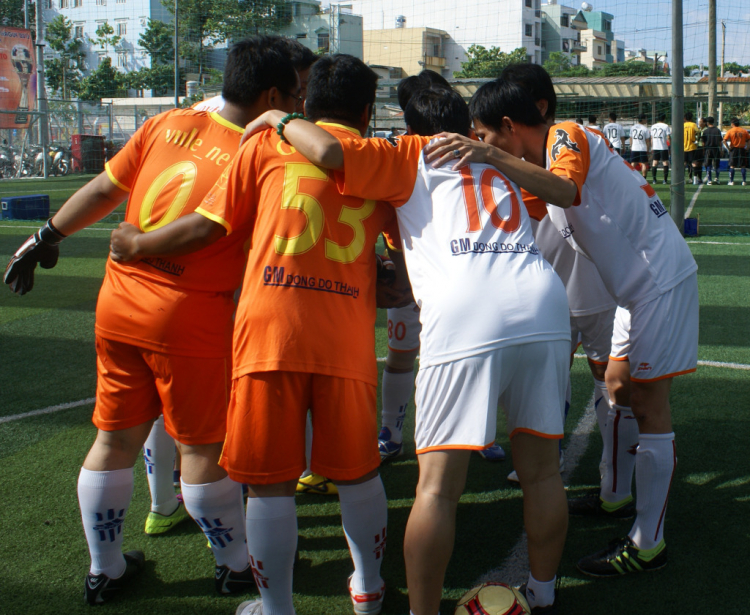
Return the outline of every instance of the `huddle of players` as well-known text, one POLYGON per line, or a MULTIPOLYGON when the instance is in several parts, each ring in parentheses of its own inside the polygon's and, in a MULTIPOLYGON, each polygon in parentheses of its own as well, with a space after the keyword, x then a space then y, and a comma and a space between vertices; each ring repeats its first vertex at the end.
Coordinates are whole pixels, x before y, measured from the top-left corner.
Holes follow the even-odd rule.
POLYGON ((702 168, 706 166, 707 174, 707 184, 719 184, 719 165, 723 145, 729 150, 729 180, 728 185, 734 185, 734 181, 736 169, 741 169, 742 185, 746 185, 746 175, 748 163, 748 145, 750 141, 750 133, 745 129, 740 127, 740 118, 732 118, 731 127, 723 137, 720 129, 716 126, 714 117, 700 118, 698 124, 693 123, 693 114, 689 112, 685 114, 684 135, 685 163, 688 167, 688 177, 695 184, 703 184, 702 168), (717 179, 712 180, 712 169, 717 179))
POLYGON ((144 564, 142 552, 121 553, 122 523, 132 492, 132 466, 155 418, 163 413, 165 428, 181 449, 184 505, 208 537, 217 562, 217 588, 223 593, 245 590, 254 579, 263 600, 240 604, 237 613, 292 614, 292 574, 297 538, 293 491, 304 467, 305 416, 311 408, 315 435, 310 468, 338 484, 344 529, 356 569, 348 583, 355 613, 380 613, 384 591, 380 570, 386 535, 386 498, 377 470, 374 339, 375 239, 382 230, 404 253, 422 324, 416 435, 420 479, 404 542, 411 610, 416 615, 435 615, 453 542, 456 506, 465 482, 469 453, 493 442, 498 399, 505 410, 524 499, 531 572, 525 591, 535 613, 557 613, 555 579, 567 528, 567 506, 558 468, 557 440, 562 437, 571 335, 569 304, 560 280, 535 246, 529 215, 550 221, 577 252, 590 259, 617 307, 612 338, 612 350, 605 376, 612 402, 602 428, 604 445, 601 493, 576 505, 578 510, 617 518, 632 508, 630 491, 634 467, 639 495, 635 525, 626 539, 578 562, 583 573, 608 576, 666 565, 663 520, 675 459, 668 400, 671 377, 694 370, 697 351, 697 290, 694 260, 652 189, 598 135, 569 123, 554 125, 555 93, 548 75, 533 65, 516 66, 478 90, 469 108, 450 88, 429 88, 416 92, 404 115, 415 133, 455 132, 424 153, 427 137, 405 136, 393 143, 361 137, 369 122, 378 77, 357 59, 338 55, 318 60, 311 72, 306 111, 320 126, 292 117, 300 95, 300 79, 275 39, 267 37, 239 43, 230 53, 224 83, 225 107, 218 113, 175 110, 149 120, 100 176, 79 192, 15 254, 4 279, 20 295, 31 289, 35 264, 54 267, 59 241, 107 214, 130 192, 126 221, 115 233, 97 311, 98 385, 94 422, 100 430, 79 478, 79 502, 92 562, 85 589, 89 603, 103 602, 144 564), (272 125, 249 139, 232 161, 244 123, 250 132, 272 125), (243 278, 244 282, 232 333, 233 293, 243 278), (245 515, 238 481, 251 486, 245 515), (479 142, 468 139, 472 119, 479 142), (444 164, 456 159, 461 172, 444 164), (606 224, 624 217, 630 224, 606 224))

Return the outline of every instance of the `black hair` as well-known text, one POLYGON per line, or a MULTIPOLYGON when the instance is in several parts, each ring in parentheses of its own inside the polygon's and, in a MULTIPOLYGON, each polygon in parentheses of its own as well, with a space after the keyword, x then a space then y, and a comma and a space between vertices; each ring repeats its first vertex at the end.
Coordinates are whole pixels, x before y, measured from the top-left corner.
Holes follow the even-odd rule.
POLYGON ((644 122, 647 120, 647 116, 644 114, 640 114, 637 119, 640 124, 640 122, 644 122))
POLYGON ((596 124, 597 118, 595 115, 590 115, 589 117, 588 115, 588 120, 589 124, 596 124))
POLYGON ((555 117, 557 98, 552 80, 546 70, 541 66, 537 64, 523 63, 509 64, 501 74, 500 79, 516 84, 520 86, 527 91, 535 103, 541 100, 546 100, 548 105, 544 119, 550 119, 555 117))
POLYGON ((428 69, 423 69, 418 75, 406 77, 400 81, 397 87, 397 97, 400 108, 405 111, 409 102, 416 92, 424 88, 437 87, 452 89, 448 81, 436 72, 428 69))
POLYGON ((692 121, 694 116, 693 116, 692 112, 688 112, 690 111, 684 113, 684 119, 688 121, 692 121))
POLYGON ((497 130, 502 129, 502 119, 508 116, 513 122, 532 127, 546 123, 535 103, 536 102, 530 93, 519 84, 504 80, 502 77, 493 81, 485 83, 476 91, 471 100, 469 106, 470 115, 473 120, 478 120, 483 124, 497 130))
POLYGON ((579 117, 575 119, 575 123, 580 124, 578 125, 583 125, 583 119, 579 117))
POLYGON ((294 67, 297 71, 303 71, 311 67, 319 58, 316 54, 296 40, 285 37, 279 37, 274 46, 282 53, 288 56, 294 67))
POLYGON ((313 65, 309 77, 305 107, 307 116, 314 120, 325 118, 344 120, 354 124, 359 123, 367 106, 374 104, 378 75, 361 60, 353 56, 345 54, 335 54, 322 57, 313 65))
POLYGON ((611 122, 616 122, 617 117, 616 113, 612 112, 609 114, 609 118, 611 122))
POLYGON ((739 126, 740 125, 740 121, 738 117, 735 117, 731 119, 731 124, 735 126, 739 126))
POLYGON ((661 114, 658 118, 658 121, 661 123, 665 123, 667 118, 665 114, 661 114))
POLYGON ((715 118, 712 116, 708 116, 706 119, 707 124, 711 125, 712 127, 715 123, 715 118))
POLYGON ((471 125, 468 106, 460 95, 452 89, 443 87, 431 87, 418 90, 412 97, 404 113, 404 118, 407 125, 416 134, 423 136, 429 136, 442 132, 452 132, 468 136, 471 125))
POLYGON ((247 107, 253 105, 262 93, 274 87, 287 94, 293 94, 298 82, 297 73, 288 56, 277 49, 276 45, 280 37, 263 35, 241 41, 233 45, 228 53, 224 73, 222 96, 227 102, 247 107))

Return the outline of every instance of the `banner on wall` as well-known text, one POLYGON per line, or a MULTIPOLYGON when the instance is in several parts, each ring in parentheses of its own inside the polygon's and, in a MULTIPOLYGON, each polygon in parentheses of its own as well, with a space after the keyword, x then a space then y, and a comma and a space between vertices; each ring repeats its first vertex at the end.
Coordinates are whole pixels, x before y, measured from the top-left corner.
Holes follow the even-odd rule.
POLYGON ((28 112, 35 109, 36 95, 36 70, 34 46, 30 30, 0 26, 0 110, 14 113, 0 113, 0 128, 27 128, 30 120, 28 112))

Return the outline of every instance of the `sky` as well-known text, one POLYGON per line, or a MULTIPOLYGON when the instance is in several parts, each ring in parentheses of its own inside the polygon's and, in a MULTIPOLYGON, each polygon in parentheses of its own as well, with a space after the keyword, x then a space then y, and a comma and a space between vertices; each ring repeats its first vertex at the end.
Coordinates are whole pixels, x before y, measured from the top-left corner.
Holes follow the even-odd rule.
MULTIPOLYGON (((667 51, 671 58, 671 50, 671 10, 672 0, 589 0, 595 9, 614 14, 613 29, 616 38, 626 42, 626 48, 633 49, 645 48, 651 50, 667 51)), ((721 62, 721 21, 726 20, 725 62, 734 61, 745 65, 750 64, 750 0, 717 0, 717 63, 721 62)), ((683 0, 683 25, 684 65, 708 63, 708 0, 683 0)), ((570 1, 558 0, 559 3, 578 8, 581 3, 570 1)))

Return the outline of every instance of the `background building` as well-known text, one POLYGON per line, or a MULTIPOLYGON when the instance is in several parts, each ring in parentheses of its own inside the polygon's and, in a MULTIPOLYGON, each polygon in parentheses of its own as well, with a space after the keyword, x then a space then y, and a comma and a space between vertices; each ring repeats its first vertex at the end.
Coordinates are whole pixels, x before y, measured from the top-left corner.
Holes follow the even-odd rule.
POLYGON ((425 69, 429 69, 441 74, 445 71, 447 64, 445 53, 446 44, 450 37, 446 31, 430 28, 398 28, 394 29, 372 30, 364 31, 364 56, 369 64, 393 67, 399 69, 402 74, 407 76, 416 74, 425 69))
POLYGON ((314 0, 294 0, 290 2, 292 14, 292 23, 278 34, 294 38, 315 52, 346 53, 363 60, 363 20, 361 15, 352 14, 352 4, 332 4, 328 7, 321 9, 321 2, 314 0))
MULTIPOLYGON (((441 73, 447 77, 452 77, 453 72, 461 70, 461 63, 466 61, 466 50, 473 44, 480 45, 486 48, 497 47, 506 53, 522 46, 526 48, 529 61, 538 64, 542 63, 541 32, 541 0, 506 0, 502 3, 477 2, 458 7, 454 0, 435 0, 430 3, 406 3, 399 0, 354 0, 351 4, 353 12, 362 15, 366 41, 373 30, 422 29, 441 30, 449 35, 441 41, 446 64, 441 73)), ((400 50, 391 50, 394 58, 399 52, 405 56, 413 56, 414 52, 404 45, 400 50)), ((365 62, 382 63, 371 60, 365 52, 365 62)))
POLYGON ((581 40, 581 31, 587 29, 588 25, 580 10, 559 4, 554 0, 548 4, 543 4, 541 8, 542 13, 542 63, 549 59, 549 54, 555 52, 561 52, 569 58, 572 65, 580 64, 580 54, 585 48, 581 40))

